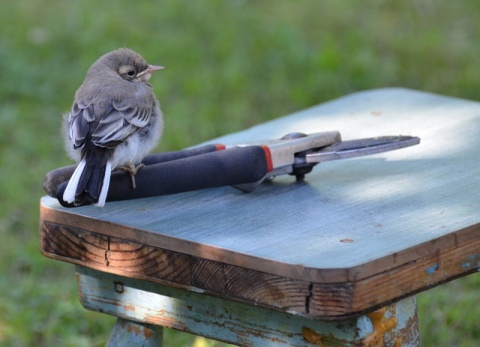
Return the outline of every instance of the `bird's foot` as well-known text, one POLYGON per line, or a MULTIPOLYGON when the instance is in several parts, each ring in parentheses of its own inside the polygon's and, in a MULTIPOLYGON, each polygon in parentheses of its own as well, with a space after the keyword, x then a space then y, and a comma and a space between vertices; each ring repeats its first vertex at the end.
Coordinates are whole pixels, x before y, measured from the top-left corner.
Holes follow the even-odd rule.
POLYGON ((130 174, 133 189, 137 188, 136 187, 136 184, 135 177, 139 170, 145 166, 143 163, 141 163, 137 165, 136 166, 131 163, 126 163, 125 165, 118 168, 118 169, 126 172, 130 174))

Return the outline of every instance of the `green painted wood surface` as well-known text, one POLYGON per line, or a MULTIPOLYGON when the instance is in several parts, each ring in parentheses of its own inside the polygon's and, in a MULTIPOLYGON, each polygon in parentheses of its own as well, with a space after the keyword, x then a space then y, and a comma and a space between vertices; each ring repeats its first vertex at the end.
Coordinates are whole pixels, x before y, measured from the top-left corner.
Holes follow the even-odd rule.
MULTIPOLYGON (((310 319, 292 314, 282 313, 217 298, 197 292, 174 288, 148 282, 105 273, 77 266, 77 276, 81 304, 89 309, 122 317, 112 335, 120 336, 125 342, 125 333, 129 332, 132 341, 141 341, 143 329, 125 329, 118 327, 122 323, 127 324, 125 320, 159 325, 243 346, 392 346, 396 345, 407 346, 419 346, 419 340, 415 298, 411 297, 372 313, 340 322, 328 322, 310 319)), ((145 340, 146 344, 154 338, 153 333, 145 340)), ((164 341, 164 346, 169 346, 169 341, 164 341)))
POLYGON ((119 318, 114 327, 106 346, 109 347, 163 347, 163 327, 126 320, 119 318))
MULTIPOLYGON (((338 271, 338 279, 350 276, 349 268, 371 264, 360 277, 367 277, 448 248, 457 247, 479 237, 480 173, 480 103, 402 89, 382 89, 354 94, 211 141, 232 144, 261 139, 277 138, 294 131, 311 132, 339 130, 345 140, 372 136, 405 134, 422 137, 421 145, 368 157, 324 163, 316 167, 303 183, 296 183, 292 177, 280 177, 249 194, 227 187, 133 201, 110 203, 101 209, 90 206, 67 210, 50 198, 43 198, 42 203, 50 208, 135 229, 136 240, 174 251, 294 278, 319 281, 323 278, 312 270, 338 271)), ((480 250, 469 255, 470 263, 465 262, 465 272, 480 268, 480 250)))

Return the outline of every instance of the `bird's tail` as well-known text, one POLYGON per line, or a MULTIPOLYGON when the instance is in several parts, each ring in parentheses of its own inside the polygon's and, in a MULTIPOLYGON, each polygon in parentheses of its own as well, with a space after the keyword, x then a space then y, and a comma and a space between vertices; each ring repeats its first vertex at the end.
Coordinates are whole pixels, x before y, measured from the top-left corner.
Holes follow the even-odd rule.
POLYGON ((78 165, 68 183, 63 196, 63 200, 69 203, 73 203, 78 206, 85 202, 89 202, 99 207, 103 207, 105 203, 110 182, 111 170, 112 169, 110 160, 106 159, 105 152, 95 150, 85 151, 85 155, 78 165))

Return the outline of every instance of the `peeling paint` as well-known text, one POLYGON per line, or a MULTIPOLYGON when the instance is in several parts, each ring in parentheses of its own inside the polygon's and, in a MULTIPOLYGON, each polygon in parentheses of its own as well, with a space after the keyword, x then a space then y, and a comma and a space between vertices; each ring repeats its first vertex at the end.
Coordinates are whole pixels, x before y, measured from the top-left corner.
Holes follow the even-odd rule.
POLYGON ((323 337, 322 335, 307 327, 302 327, 302 335, 305 340, 317 346, 322 346, 323 344, 323 337))
POLYGON ((426 269, 426 273, 429 275, 433 275, 439 268, 439 264, 437 263, 434 264, 430 266, 426 269))
POLYGON ((362 316, 357 319, 357 324, 358 336, 362 338, 363 338, 373 333, 374 329, 371 319, 370 320, 368 316, 362 316))
POLYGON ((136 310, 134 305, 127 305, 129 304, 123 306, 126 312, 127 311, 135 312, 135 310, 136 310))
POLYGON ((382 347, 384 344, 384 337, 387 332, 392 331, 396 327, 397 323, 396 312, 396 308, 393 313, 393 316, 388 318, 384 316, 387 311, 387 307, 385 307, 371 313, 367 314, 371 321, 373 326, 373 332, 364 339, 362 343, 363 346, 367 346, 382 347))
POLYGON ((115 315, 121 317, 117 330, 123 330, 132 339, 136 338, 140 341, 147 341, 151 337, 158 340, 161 332, 156 326, 171 328, 243 346, 332 346, 377 346, 418 345, 410 342, 418 341, 418 327, 409 324, 410 313, 413 317, 411 321, 415 322, 415 299, 406 299, 370 314, 364 315, 359 318, 345 321, 319 321, 305 317, 301 313, 297 317, 262 308, 256 309, 249 305, 236 303, 205 295, 200 295, 184 289, 169 288, 148 282, 142 282, 106 273, 100 273, 90 269, 80 268, 79 288, 88 289, 83 295, 82 303, 86 308, 115 315), (136 322, 141 322, 140 327, 127 327, 126 319, 136 322))
MULTIPOLYGON (((126 326, 128 332, 131 333, 133 332, 134 333, 137 335, 139 335, 141 334, 143 329, 140 326, 132 324, 127 324, 127 328, 126 326)), ((123 323, 122 328, 125 328, 125 324, 124 325, 123 323)), ((128 323, 130 323, 129 321, 128 323)))
POLYGON ((158 346, 162 341, 162 329, 161 327, 145 325, 145 324, 128 321, 120 318, 115 325, 114 329, 106 346, 135 346, 139 345, 144 346, 158 346))
POLYGON ((469 256, 467 260, 461 263, 460 265, 462 269, 469 269, 473 268, 480 267, 480 254, 473 254, 469 256))

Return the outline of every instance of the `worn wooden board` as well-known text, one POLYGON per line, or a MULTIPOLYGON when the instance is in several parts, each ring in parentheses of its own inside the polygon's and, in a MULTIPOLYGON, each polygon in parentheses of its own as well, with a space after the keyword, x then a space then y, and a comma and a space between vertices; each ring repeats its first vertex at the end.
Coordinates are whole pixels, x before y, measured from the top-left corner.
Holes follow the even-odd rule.
MULTIPOLYGON (((419 340, 415 298, 411 297, 366 315, 339 322, 324 322, 225 300, 209 297, 200 292, 188 291, 95 271, 77 266, 77 277, 81 302, 86 308, 114 315, 123 319, 167 327, 243 346, 372 346, 419 346, 419 340)), ((165 346, 169 345, 168 341, 164 341, 165 346)), ((115 329, 124 332, 125 329, 115 329)))
POLYGON ((305 281, 254 270, 175 252, 81 229, 45 221, 42 225, 41 236, 41 247, 44 254, 51 257, 106 272, 192 290, 200 290, 206 294, 298 315, 325 319, 343 319, 370 311, 386 305, 398 299, 446 281, 458 274, 458 270, 471 265, 470 255, 480 247, 480 241, 469 243, 467 247, 447 249, 436 255, 434 259, 427 257, 362 280, 349 282, 327 283, 322 282, 318 283, 305 281))
MULTIPOLYGON (((414 147, 373 156, 319 164, 303 183, 296 183, 292 177, 280 177, 249 194, 227 187, 134 201, 110 203, 102 209, 90 206, 66 210, 50 197, 41 198, 41 215, 44 245, 56 244, 54 233, 50 234, 46 222, 74 228, 73 234, 80 235, 84 232, 119 238, 167 252, 171 256, 184 255, 211 262, 204 272, 207 279, 217 264, 242 269, 245 273, 235 273, 230 279, 247 278, 248 270, 300 284, 298 294, 305 298, 304 282, 314 297, 307 296, 312 306, 307 313, 322 316, 339 316, 377 306, 459 276, 476 271, 480 268, 480 169, 478 163, 480 159, 480 103, 402 89, 383 89, 355 94, 212 141, 230 144, 262 139, 277 138, 294 131, 314 132, 338 129, 345 140, 372 136, 404 134, 420 136, 423 143, 414 147), (328 293, 336 290, 345 294, 337 297, 333 309, 328 304, 328 293)), ((71 238, 59 247, 42 248, 46 255, 78 263, 84 260, 54 253, 69 243, 81 242, 71 238)), ((231 295, 221 289, 219 284, 216 294, 231 295)), ((265 300, 264 304, 273 306, 274 301, 265 300)), ((162 281, 160 275, 151 279, 162 281)))

